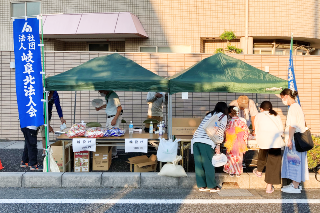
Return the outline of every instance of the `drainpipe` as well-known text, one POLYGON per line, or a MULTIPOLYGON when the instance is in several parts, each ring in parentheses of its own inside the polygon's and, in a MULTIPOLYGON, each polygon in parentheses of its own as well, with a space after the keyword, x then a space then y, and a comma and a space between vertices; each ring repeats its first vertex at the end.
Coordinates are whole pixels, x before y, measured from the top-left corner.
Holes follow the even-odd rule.
POLYGON ((245 48, 246 46, 245 50, 245 54, 248 54, 248 31, 249 17, 248 18, 249 14, 249 7, 248 3, 249 5, 249 0, 246 0, 246 16, 245 31, 245 48))

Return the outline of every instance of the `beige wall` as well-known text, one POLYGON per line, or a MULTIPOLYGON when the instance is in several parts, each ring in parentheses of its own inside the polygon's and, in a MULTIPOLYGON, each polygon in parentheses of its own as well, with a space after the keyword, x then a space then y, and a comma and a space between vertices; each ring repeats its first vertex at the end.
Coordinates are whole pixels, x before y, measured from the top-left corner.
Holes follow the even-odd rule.
MULTIPOLYGON (((294 63, 300 97, 303 110, 305 114, 308 126, 312 128, 312 132, 320 135, 320 56, 294 56, 294 63)), ((0 51, 0 71, 1 69, 0 86, 1 91, 0 98, 0 139, 15 140, 22 140, 23 136, 19 128, 18 113, 15 90, 15 76, 14 69, 9 69, 9 64, 14 58, 14 53, 11 51, 0 51)), ((204 58, 211 56, 210 54, 174 54, 120 53, 136 62, 146 68, 163 77, 170 76, 187 68, 193 65, 204 58)), ((223 101, 229 103, 242 94, 228 93, 189 93, 189 100, 181 100, 181 94, 173 95, 173 116, 184 117, 202 117, 207 111, 212 110, 218 101, 223 101)), ((46 72, 50 75, 55 75, 68 70, 96 57, 108 54, 106 53, 80 52, 46 52, 45 57, 46 72)), ((118 91, 124 111, 124 118, 128 123, 131 119, 135 126, 141 126, 147 115, 147 104, 145 100, 148 92, 126 92, 118 91)), ((265 66, 269 66, 270 73, 284 79, 287 78, 288 56, 235 55, 231 56, 242 60, 257 68, 264 70, 265 66)), ((87 122, 94 121, 105 122, 105 113, 102 111, 97 113, 91 105, 91 101, 96 98, 102 98, 94 91, 77 92, 76 122, 83 120, 87 122)), ((59 92, 63 111, 68 127, 72 124, 73 120, 74 92, 59 92)), ((284 122, 287 109, 276 95, 268 95, 258 94, 258 104, 265 100, 270 100, 282 117, 284 122)), ((52 124, 55 130, 58 130, 60 125, 57 113, 53 112, 52 124)), ((246 94, 252 99, 256 101, 256 94, 246 94)))
MULTIPOLYGON (((140 20, 150 39, 126 39, 126 52, 137 52, 139 46, 154 45, 160 46, 177 45, 191 45, 193 53, 199 53, 201 48, 200 37, 217 37, 225 30, 233 30, 238 37, 245 36, 245 0, 147 0, 65 0, 42 0, 42 14, 67 13, 88 13, 111 12, 130 12, 136 15, 140 20)), ((292 33, 300 39, 310 38, 312 42, 319 42, 319 0, 313 0, 303 1, 299 0, 249 0, 249 36, 276 37, 288 38, 292 33)), ((12 35, 12 21, 10 21, 10 0, 0 0, 0 50, 13 50, 12 35)))

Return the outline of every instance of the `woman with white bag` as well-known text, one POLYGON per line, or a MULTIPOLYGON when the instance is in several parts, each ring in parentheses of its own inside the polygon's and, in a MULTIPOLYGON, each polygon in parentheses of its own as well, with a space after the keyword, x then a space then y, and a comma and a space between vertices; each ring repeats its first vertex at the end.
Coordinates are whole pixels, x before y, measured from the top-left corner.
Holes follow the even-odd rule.
POLYGON ((260 149, 259 151, 257 167, 253 172, 257 177, 261 177, 263 171, 266 167, 265 176, 265 181, 267 184, 266 193, 273 193, 274 189, 273 184, 281 184, 281 161, 282 157, 281 152, 281 148, 285 145, 282 138, 283 130, 283 126, 282 121, 278 113, 273 110, 272 105, 270 101, 263 101, 260 106, 260 114, 256 115, 254 123, 255 123, 256 137, 257 144, 260 149))
POLYGON ((216 192, 221 190, 217 185, 215 178, 215 169, 212 163, 212 158, 215 152, 220 153, 220 145, 224 140, 224 132, 226 127, 227 121, 228 107, 226 103, 222 102, 218 102, 216 105, 214 110, 208 113, 202 121, 198 128, 195 132, 193 136, 192 142, 195 165, 196 180, 199 191, 205 191, 216 192), (217 141, 212 141, 204 128, 205 124, 214 116, 217 116, 219 122, 219 127, 216 133, 219 137, 214 137, 217 141))
POLYGON ((300 182, 303 182, 309 179, 309 175, 307 159, 307 152, 298 152, 295 147, 294 134, 297 133, 304 133, 306 130, 304 114, 300 105, 296 103, 295 99, 298 94, 298 91, 293 91, 289 89, 284 89, 280 94, 282 101, 284 105, 290 105, 289 110, 287 116, 285 132, 285 141, 286 145, 285 150, 283 155, 281 177, 286 178, 292 180, 292 183, 286 187, 283 187, 281 190, 286 193, 301 193, 301 189, 299 186, 300 182), (296 160, 292 160, 295 155, 296 160))

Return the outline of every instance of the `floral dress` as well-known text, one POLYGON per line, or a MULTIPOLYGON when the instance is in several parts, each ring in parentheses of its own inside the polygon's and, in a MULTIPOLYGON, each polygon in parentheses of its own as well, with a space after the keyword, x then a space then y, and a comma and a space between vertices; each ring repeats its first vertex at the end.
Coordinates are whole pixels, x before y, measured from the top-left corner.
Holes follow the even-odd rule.
POLYGON ((224 144, 227 149, 227 156, 228 160, 227 164, 224 165, 224 172, 235 175, 239 175, 242 174, 243 170, 242 161, 243 163, 243 154, 248 150, 247 147, 247 141, 249 133, 249 130, 244 119, 238 117, 234 117, 229 120, 229 121, 226 128, 226 137, 225 144, 224 144))

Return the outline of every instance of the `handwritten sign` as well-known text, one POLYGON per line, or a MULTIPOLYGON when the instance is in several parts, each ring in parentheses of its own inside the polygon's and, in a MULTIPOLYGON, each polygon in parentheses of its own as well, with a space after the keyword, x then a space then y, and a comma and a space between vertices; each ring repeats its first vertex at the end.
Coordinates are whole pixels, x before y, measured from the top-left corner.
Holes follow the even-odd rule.
POLYGON ((125 139, 125 151, 126 153, 131 152, 138 152, 147 153, 148 151, 148 139, 134 138, 125 139))
POLYGON ((74 138, 72 142, 73 150, 73 152, 87 151, 91 151, 96 152, 96 139, 94 138, 74 138))

